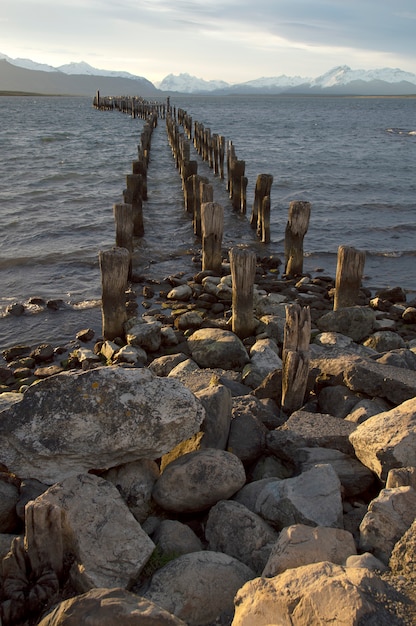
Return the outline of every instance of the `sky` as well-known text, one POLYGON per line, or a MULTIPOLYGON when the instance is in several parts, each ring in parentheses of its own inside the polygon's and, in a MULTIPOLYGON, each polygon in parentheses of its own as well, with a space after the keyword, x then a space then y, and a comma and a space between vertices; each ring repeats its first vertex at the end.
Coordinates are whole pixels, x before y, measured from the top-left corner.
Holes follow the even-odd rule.
POLYGON ((0 52, 12 58, 25 58, 57 67, 72 62, 87 62, 95 68, 129 72, 157 83, 169 74, 188 73, 199 78, 237 83, 264 77, 273 77, 282 75, 314 78, 339 65, 347 65, 353 69, 397 68, 416 73, 416 0, 4 0, 0 1, 0 52))

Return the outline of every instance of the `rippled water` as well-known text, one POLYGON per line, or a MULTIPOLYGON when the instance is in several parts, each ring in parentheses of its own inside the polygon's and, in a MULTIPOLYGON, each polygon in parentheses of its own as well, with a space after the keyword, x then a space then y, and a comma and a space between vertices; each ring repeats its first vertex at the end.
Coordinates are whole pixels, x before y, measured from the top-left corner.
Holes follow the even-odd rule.
MULTIPOLYGON (((334 276, 338 246, 347 244, 366 251, 365 284, 373 289, 396 284, 415 292, 416 180, 415 176, 416 138, 415 98, 215 97, 171 97, 171 105, 185 109, 193 118, 234 143, 237 158, 246 161, 247 191, 247 216, 232 212, 224 182, 213 176, 213 172, 192 152, 191 158, 198 159, 198 172, 211 178, 215 200, 223 204, 226 216, 224 246, 243 241, 251 244, 258 252, 282 254, 289 201, 298 199, 312 202, 311 221, 305 240, 305 270, 310 271, 320 267, 334 276), (249 223, 256 178, 261 172, 274 175, 271 197, 271 243, 266 246, 258 243, 249 223)), ((113 203, 121 202, 126 177, 136 156, 143 122, 117 112, 95 111, 89 98, 65 98, 1 97, 0 102, 0 226, 2 236, 0 250, 0 316, 11 302, 26 302, 31 296, 64 300, 66 308, 56 311, 33 308, 20 318, 0 317, 0 350, 18 342, 67 341, 83 326, 91 326, 100 332, 100 279, 97 253, 114 245, 113 203)), ((167 140, 164 119, 153 133, 148 179, 149 199, 144 205, 145 237, 138 242, 135 259, 137 270, 156 278, 180 271, 194 272, 190 251, 200 247, 184 208, 180 181, 167 140)))

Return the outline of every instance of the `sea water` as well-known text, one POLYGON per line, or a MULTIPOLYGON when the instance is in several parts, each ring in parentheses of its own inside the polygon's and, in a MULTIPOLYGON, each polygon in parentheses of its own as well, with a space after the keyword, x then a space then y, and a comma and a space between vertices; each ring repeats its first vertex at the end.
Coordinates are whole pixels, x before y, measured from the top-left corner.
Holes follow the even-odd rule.
MULTIPOLYGON (((304 242, 304 270, 312 273, 318 269, 335 276, 338 246, 349 245, 366 252, 363 284, 373 290, 400 284, 413 298, 416 291, 416 176, 416 98, 245 96, 208 97, 196 96, 170 96, 171 106, 184 109, 196 121, 233 143, 237 159, 246 161, 245 173, 248 179, 246 216, 232 210, 225 183, 200 158, 191 145, 191 158, 198 161, 198 173, 208 177, 214 188, 214 200, 225 206, 224 248, 245 242, 261 256, 278 253, 284 263, 284 236, 290 200, 311 202, 310 224, 304 242), (261 245, 249 223, 257 175, 273 174, 271 197, 271 243, 261 245)), ((0 349, 22 342, 32 344, 47 340, 55 344, 72 340, 78 330, 88 325, 101 332, 100 296, 101 290, 98 253, 114 245, 113 203, 122 202, 126 175, 132 172, 132 161, 137 158, 143 121, 115 111, 98 111, 92 107, 92 98, 0 97, 0 349), (34 297, 63 300, 58 311, 26 303, 34 297), (16 301, 26 305, 26 313, 19 318, 4 314, 9 306, 16 301)), ((148 174, 148 199, 143 206, 145 235, 135 246, 135 270, 155 280, 182 271, 191 275, 199 269, 192 262, 193 252, 200 249, 200 241, 194 236, 190 216, 185 212, 181 183, 167 139, 165 120, 161 119, 153 133, 148 174)))

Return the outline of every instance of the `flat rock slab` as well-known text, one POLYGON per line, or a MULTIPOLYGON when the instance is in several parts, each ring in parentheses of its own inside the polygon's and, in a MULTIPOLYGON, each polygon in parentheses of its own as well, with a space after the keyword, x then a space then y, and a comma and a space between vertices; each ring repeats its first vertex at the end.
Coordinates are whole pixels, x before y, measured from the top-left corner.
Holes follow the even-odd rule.
POLYGON ((373 396, 385 398, 394 404, 399 404, 407 400, 416 396, 416 371, 381 363, 366 358, 361 361, 357 361, 345 369, 343 376, 344 382, 353 392, 361 392, 371 397, 373 396))
POLYGON ((181 441, 197 433, 205 415, 204 407, 187 388, 174 378, 159 378, 146 368, 124 368, 115 366, 98 368, 83 372, 70 372, 56 375, 28 388, 19 402, 0 410, 0 461, 18 476, 35 478, 47 484, 52 484, 72 475, 92 469, 106 469, 143 458, 156 459, 170 450, 181 441))

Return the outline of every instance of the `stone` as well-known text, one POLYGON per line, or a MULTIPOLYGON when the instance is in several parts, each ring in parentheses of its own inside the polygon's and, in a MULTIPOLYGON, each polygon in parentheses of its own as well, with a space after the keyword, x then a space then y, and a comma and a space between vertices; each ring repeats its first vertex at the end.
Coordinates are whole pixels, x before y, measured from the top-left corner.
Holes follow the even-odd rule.
POLYGON ((83 329, 78 332, 77 331, 76 338, 79 340, 84 342, 88 342, 92 340, 94 338, 95 334, 94 330, 90 328, 86 328, 88 329, 83 329))
POLYGON ((153 497, 159 506, 168 511, 183 512, 194 512, 206 510, 222 499, 228 499, 244 485, 246 479, 244 467, 239 458, 229 452, 216 449, 206 449, 188 453, 176 459, 166 466, 160 477, 156 482, 153 491, 153 497))
POLYGON ((178 345, 179 341, 178 335, 176 331, 170 326, 162 326, 161 331, 161 341, 163 346, 169 347, 178 345))
POLYGON ((192 329, 192 330, 200 328, 203 323, 203 318, 201 314, 196 311, 187 311, 179 316, 175 321, 175 325, 178 329, 183 331, 187 330, 192 329))
POLYGON ((376 571, 383 572, 388 569, 386 565, 372 554, 368 552, 361 554, 353 554, 348 557, 345 562, 345 567, 358 568, 365 568, 372 571, 376 571))
POLYGON ((151 601, 120 588, 109 589, 97 588, 72 598, 63 601, 59 604, 39 622, 39 626, 79 626, 88 622, 91 626, 114 626, 115 624, 133 626, 186 626, 185 622, 169 613, 151 601))
POLYGON ((232 496, 232 500, 238 502, 242 504, 246 507, 253 512, 257 511, 256 507, 256 503, 259 496, 264 487, 270 483, 280 480, 280 478, 274 477, 266 477, 246 483, 237 493, 232 496))
POLYGON ((188 345, 194 360, 201 368, 211 368, 220 367, 224 369, 234 369, 241 370, 245 364, 250 360, 246 349, 243 343, 235 334, 230 331, 213 328, 205 328, 197 330, 188 338, 188 345))
POLYGON ((363 359, 361 362, 357 361, 344 369, 343 378, 344 382, 352 391, 378 397, 385 398, 394 404, 399 404, 407 400, 416 396, 416 372, 399 367, 384 364, 368 359, 363 359))
POLYGON ((0 461, 21 478, 30 477, 51 484, 72 475, 93 469, 104 469, 144 458, 157 459, 180 442, 198 431, 205 415, 202 405, 188 389, 174 379, 157 377, 148 369, 111 366, 94 369, 85 372, 71 371, 46 379, 27 389, 20 402, 0 411, 0 461))
POLYGON ((325 413, 344 419, 356 405, 360 399, 355 393, 343 385, 326 386, 319 392, 318 399, 318 405, 321 413, 325 413))
POLYGON ((72 581, 78 591, 84 592, 94 587, 120 587, 127 588, 138 576, 155 548, 153 543, 129 510, 115 486, 108 481, 91 474, 79 474, 54 485, 35 500, 36 504, 46 504, 58 506, 64 511, 63 526, 63 542, 65 551, 75 555, 75 562, 71 570, 72 581))
POLYGON ((172 300, 187 301, 191 298, 192 294, 192 288, 186 284, 182 284, 184 285, 179 285, 168 292, 167 297, 168 299, 172 300))
POLYGON ((377 363, 384 364, 411 370, 416 371, 416 355, 411 349, 405 348, 398 348, 400 349, 390 350, 385 352, 374 358, 377 363))
POLYGON ((386 488, 392 488, 404 486, 410 486, 416 490, 416 467, 403 467, 401 468, 392 468, 389 472, 387 478, 386 484, 386 488))
POLYGON ((54 347, 50 344, 41 344, 34 349, 30 354, 31 357, 34 358, 37 363, 49 361, 53 359, 54 355, 54 347))
POLYGON ((359 460, 376 474, 382 481, 386 481, 388 473, 392 468, 411 466, 416 467, 416 398, 413 398, 388 411, 374 415, 358 426, 350 435, 350 441, 354 448, 355 454, 359 460))
POLYGON ((404 534, 397 542, 393 548, 389 562, 389 565, 392 571, 397 575, 404 576, 416 584, 416 520, 415 520, 404 534))
POLYGON ((238 405, 234 404, 232 412, 232 420, 230 426, 227 449, 238 457, 245 463, 252 462, 259 458, 266 451, 266 438, 268 431, 262 422, 253 414, 245 410, 243 404, 243 410, 240 410, 238 405))
POLYGON ((258 339, 253 345, 250 350, 250 363, 245 366, 243 374, 243 382, 254 389, 259 386, 264 378, 273 371, 277 369, 282 369, 282 361, 279 355, 279 349, 276 343, 273 339, 258 339))
POLYGON ((340 626, 355 626, 359 624, 399 626, 404 624, 396 615, 396 603, 387 600, 394 597, 391 588, 374 573, 362 568, 346 568, 340 565, 325 561, 287 570, 281 574, 272 578, 257 578, 246 583, 237 593, 235 599, 235 615, 231 626, 307 626, 329 624, 340 626))
POLYGON ((327 464, 316 465, 309 470, 295 477, 271 482, 265 486, 258 496, 256 503, 256 512, 271 525, 278 530, 291 525, 300 523, 315 526, 324 526, 342 528, 343 524, 342 518, 343 514, 341 495, 341 485, 338 477, 332 466, 327 464))
POLYGON ((353 408, 345 417, 345 419, 358 425, 364 422, 369 418, 380 413, 391 409, 390 405, 382 399, 376 398, 372 400, 365 398, 357 403, 353 408))
POLYGON ((267 438, 267 447, 275 454, 292 461, 296 461, 297 450, 302 447, 322 447, 336 449, 348 455, 352 455, 354 451, 349 439, 350 435, 357 428, 355 424, 331 415, 300 410, 293 413, 287 421, 280 427, 268 433, 267 438))
POLYGON ((223 613, 233 614, 233 600, 236 593, 246 582, 256 576, 252 570, 236 559, 225 554, 209 551, 202 551, 183 555, 171 561, 167 565, 156 571, 151 580, 149 587, 141 594, 145 597, 181 619, 189 626, 201 626, 210 624, 223 613))
POLYGON ((152 360, 150 364, 149 363, 149 368, 155 375, 164 377, 169 375, 173 368, 177 365, 187 360, 188 356, 181 352, 176 354, 168 355, 163 355, 152 360))
POLYGON ((323 561, 328 561, 342 566, 348 557, 357 553, 353 535, 346 530, 321 526, 313 527, 302 524, 296 524, 282 529, 277 540, 272 549, 267 562, 261 575, 265 577, 273 577, 289 569, 323 561))
POLYGON ((360 525, 360 550, 372 552, 379 559, 387 565, 395 545, 408 529, 416 518, 416 491, 410 487, 399 487, 392 489, 383 489, 377 497, 371 501, 367 512, 360 525))
POLYGON ((114 356, 114 363, 125 363, 138 364, 145 365, 147 361, 147 354, 144 349, 136 346, 127 345, 120 347, 114 356))
POLYGON ((405 348, 405 343, 401 336, 397 333, 392 331, 383 331, 381 330, 374 333, 367 339, 362 344, 373 349, 380 353, 399 348, 405 348))
POLYGON ((229 436, 232 413, 232 399, 231 392, 228 388, 221 384, 214 384, 199 391, 195 391, 195 395, 205 409, 205 418, 201 426, 203 434, 201 442, 201 447, 206 448, 216 448, 225 450, 229 436))
POLYGON ((317 320, 317 326, 321 331, 330 332, 336 332, 350 337, 357 342, 361 341, 371 334, 374 327, 376 317, 374 311, 368 307, 360 306, 352 306, 339 309, 335 311, 331 311, 325 314, 317 320))
POLYGON ((103 473, 102 477, 109 481, 117 488, 127 505, 129 509, 139 523, 143 523, 152 512, 154 505, 152 499, 152 490, 155 483, 159 476, 159 468, 156 462, 148 459, 141 459, 141 460, 129 463, 112 468, 103 473))
POLYGON ((18 531, 18 517, 16 512, 16 508, 19 498, 19 482, 6 473, 0 472, 0 533, 10 533, 18 531))
POLYGON ((126 341, 130 345, 143 348, 146 351, 155 352, 160 348, 161 342, 161 330, 162 324, 158 321, 148 321, 138 318, 133 318, 125 324, 126 341))
POLYGON ((405 310, 402 315, 402 318, 405 323, 414 324, 416 324, 416 308, 411 306, 410 306, 405 309, 405 310))
POLYGON ((355 458, 333 449, 317 447, 318 448, 302 448, 298 450, 297 457, 297 464, 301 472, 307 471, 317 464, 331 464, 338 476, 342 486, 344 498, 348 498, 355 497, 366 492, 375 483, 375 477, 372 471, 355 458))
POLYGON ((169 556, 171 555, 175 558, 180 555, 195 552, 200 552, 203 548, 201 541, 189 526, 176 520, 171 520, 167 519, 161 521, 156 530, 152 535, 152 540, 163 554, 169 556))
POLYGON ((208 541, 208 550, 225 553, 244 563, 258 575, 260 575, 268 559, 274 543, 278 540, 278 533, 274 530, 260 517, 238 502, 231 500, 222 500, 211 508, 206 524, 205 536, 208 541))

